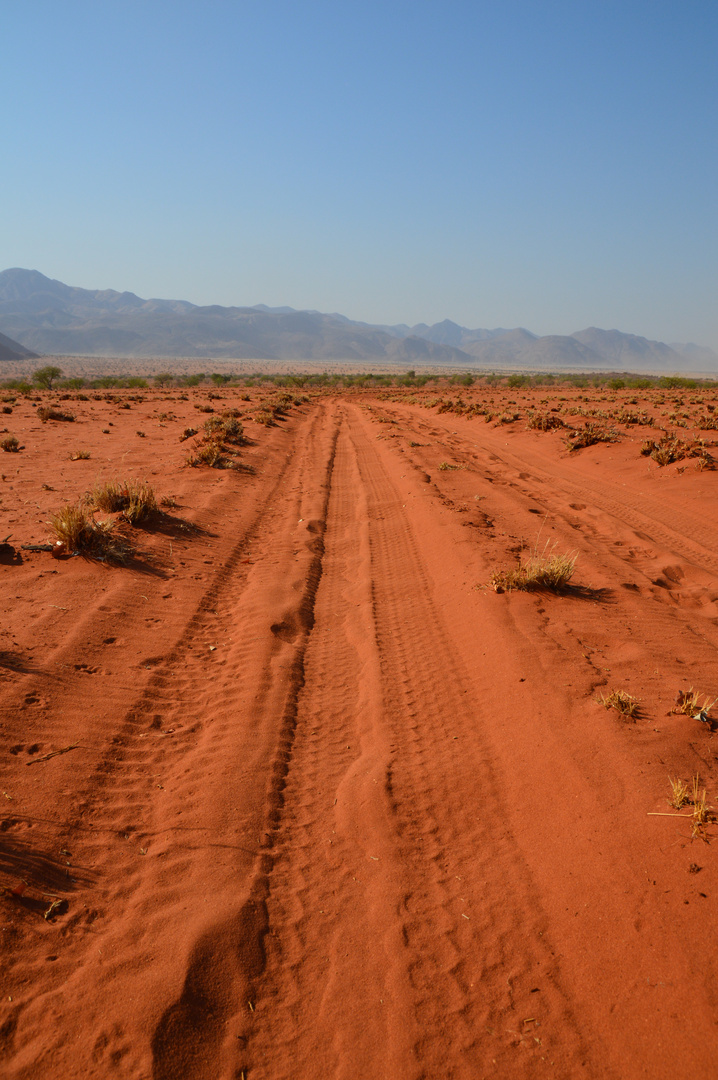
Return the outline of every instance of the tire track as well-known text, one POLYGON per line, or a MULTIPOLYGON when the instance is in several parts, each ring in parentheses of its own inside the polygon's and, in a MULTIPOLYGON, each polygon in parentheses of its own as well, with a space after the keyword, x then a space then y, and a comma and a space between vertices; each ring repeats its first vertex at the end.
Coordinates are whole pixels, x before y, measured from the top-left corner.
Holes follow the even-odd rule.
POLYGON ((275 1080, 296 1075, 303 1062, 321 1063, 323 1075, 440 1076, 447 1060, 463 1062, 454 1075, 475 1076, 494 1059, 519 1075, 531 1075, 548 1052, 567 1076, 583 1051, 544 936, 545 922, 526 869, 502 818, 500 785, 478 732, 482 717, 471 699, 471 681, 460 667, 434 605, 417 548, 394 489, 351 408, 339 441, 327 522, 325 571, 317 598, 317 621, 307 653, 307 682, 299 703, 297 736, 286 792, 286 822, 269 888, 268 966, 261 982, 250 1058, 253 1074, 275 1080), (530 995, 536 980, 542 987, 542 1041, 527 1039, 520 1016, 537 1008, 530 995), (456 792, 476 788, 478 806, 466 806, 456 792), (362 596, 359 580, 373 583, 362 596))

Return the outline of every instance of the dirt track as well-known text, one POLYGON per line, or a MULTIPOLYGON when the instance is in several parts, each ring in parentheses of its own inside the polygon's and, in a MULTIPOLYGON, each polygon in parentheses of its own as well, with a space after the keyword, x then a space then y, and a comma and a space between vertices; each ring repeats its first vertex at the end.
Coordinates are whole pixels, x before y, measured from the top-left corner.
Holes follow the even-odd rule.
POLYGON ((529 436, 404 404, 327 396, 302 407, 258 452, 256 477, 188 475, 185 501, 203 502, 185 533, 175 528, 170 562, 152 574, 111 571, 74 559, 62 565, 35 628, 42 647, 5 682, 3 789, 9 796, 0 847, 3 882, 24 870, 68 900, 67 914, 49 923, 6 901, 2 1068, 13 1080, 114 1076, 150 1080, 501 1077, 709 1077, 718 1059, 716 864, 714 846, 692 839, 686 824, 647 814, 667 811, 668 776, 699 774, 713 793, 717 776, 715 742, 706 725, 668 713, 678 688, 716 685, 718 534, 713 474, 660 480, 622 444, 562 456, 549 436, 529 436), (569 596, 505 594, 475 588, 538 533, 578 552, 576 588, 569 596), (621 685, 643 702, 640 722, 627 725, 595 704, 596 692, 621 685), (26 768, 32 743, 45 752, 76 743, 79 748, 26 768), (52 621, 71 595, 78 605, 53 638, 52 621))

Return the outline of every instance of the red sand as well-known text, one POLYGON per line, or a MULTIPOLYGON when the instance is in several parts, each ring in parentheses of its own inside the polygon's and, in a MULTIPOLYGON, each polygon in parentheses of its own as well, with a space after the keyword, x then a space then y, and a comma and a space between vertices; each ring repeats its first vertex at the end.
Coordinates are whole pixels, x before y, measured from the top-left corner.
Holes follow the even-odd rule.
MULTIPOLYGON (((255 472, 185 469, 181 429, 206 418, 192 407, 207 394, 149 393, 126 410, 104 400, 70 403, 76 423, 40 423, 24 398, 2 419, 26 449, 0 456, 2 507, 15 550, 2 561, 0 852, 2 979, 0 1070, 12 1080, 110 1077, 167 1080, 543 1077, 692 1078, 715 1076, 718 1052, 716 825, 692 840, 690 821, 670 817, 668 777, 699 778, 718 797, 717 745, 710 726, 671 711, 678 691, 690 687, 718 696, 718 475, 687 462, 661 469, 637 451, 650 429, 629 429, 622 441, 567 453, 561 432, 541 433, 429 409, 400 396, 317 395, 272 429, 244 421, 252 441, 239 458, 255 472), (139 476, 178 502, 158 525, 135 531, 139 556, 125 568, 19 550, 20 543, 46 541, 48 515, 101 479, 139 476), (477 589, 538 535, 578 554, 574 590, 564 596, 477 589), (598 694, 626 689, 642 703, 635 724, 596 704, 598 694), (75 449, 89 449, 90 460, 69 461, 75 449)), ((215 407, 255 408, 229 389, 215 407)), ((505 394, 522 410, 533 395, 505 394)))

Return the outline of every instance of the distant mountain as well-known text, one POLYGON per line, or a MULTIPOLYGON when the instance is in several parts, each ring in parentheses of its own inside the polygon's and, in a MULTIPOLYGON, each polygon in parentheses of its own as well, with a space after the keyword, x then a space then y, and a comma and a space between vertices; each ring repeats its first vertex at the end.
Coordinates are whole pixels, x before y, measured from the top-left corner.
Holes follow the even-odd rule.
POLYGON ((132 293, 71 287, 33 271, 13 269, 0 272, 0 327, 19 338, 27 347, 56 355, 227 357, 265 360, 272 359, 368 360, 401 364, 416 362, 462 366, 472 362, 464 352, 410 336, 398 336, 374 326, 353 322, 345 318, 289 308, 198 306, 185 301, 142 299, 132 293))
POLYGON ((0 333, 0 361, 12 361, 38 358, 37 354, 32 352, 19 343, 0 333))
POLYGON ((671 348, 679 355, 683 357, 694 370, 699 371, 705 371, 718 368, 718 353, 706 347, 697 345, 692 343, 671 343, 671 348))
POLYGON ((269 360, 351 360, 412 366, 422 364, 493 368, 573 368, 582 370, 653 371, 709 370, 718 368, 718 355, 697 345, 673 346, 613 330, 589 328, 569 336, 552 335, 539 337, 524 328, 468 329, 448 320, 433 324, 383 326, 351 320, 342 315, 259 305, 249 307, 200 306, 181 300, 143 299, 130 292, 74 288, 35 271, 15 268, 0 272, 0 329, 17 340, 6 347, 53 355, 78 355, 144 357, 205 357, 269 360))

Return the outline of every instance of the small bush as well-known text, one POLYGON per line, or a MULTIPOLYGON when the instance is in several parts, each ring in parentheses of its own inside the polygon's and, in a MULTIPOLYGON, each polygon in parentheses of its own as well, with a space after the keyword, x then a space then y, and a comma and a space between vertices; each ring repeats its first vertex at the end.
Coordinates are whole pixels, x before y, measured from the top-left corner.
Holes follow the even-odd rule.
POLYGON ((233 444, 238 444, 242 441, 243 429, 242 425, 235 417, 224 414, 219 417, 214 416, 206 421, 203 426, 207 438, 213 440, 233 444))
POLYGON ((12 435, 9 435, 0 441, 0 446, 4 452, 10 452, 14 453, 19 451, 20 445, 16 437, 12 435))
POLYGON ((191 427, 186 427, 183 431, 179 438, 180 442, 186 441, 188 438, 192 437, 198 433, 198 429, 191 427))
POLYGON ((557 415, 550 413, 543 414, 533 414, 529 416, 527 423, 527 428, 543 431, 549 431, 555 429, 565 427, 563 420, 557 415))
POLYGON ((254 421, 268 427, 276 425, 274 411, 270 409, 264 408, 254 414, 254 421))
POLYGON ((91 455, 90 451, 86 450, 78 450, 70 454, 70 460, 85 460, 90 459, 91 455))
POLYGON ((640 452, 642 456, 650 456, 661 467, 686 458, 696 458, 698 467, 711 469, 715 468, 716 462, 708 450, 705 442, 701 439, 694 439, 688 443, 665 433, 659 441, 648 440, 642 444, 640 452))
POLYGON ((74 422, 75 418, 74 414, 46 406, 38 406, 36 415, 44 424, 47 420, 70 422, 74 422))
POLYGON ((618 436, 616 432, 594 423, 587 423, 583 429, 577 429, 571 432, 565 443, 569 451, 573 451, 603 442, 613 442, 617 441, 618 436))
POLYGON ((200 446, 185 460, 190 467, 199 467, 205 465, 210 467, 221 468, 226 466, 228 460, 223 456, 221 445, 215 442, 208 442, 200 446))

